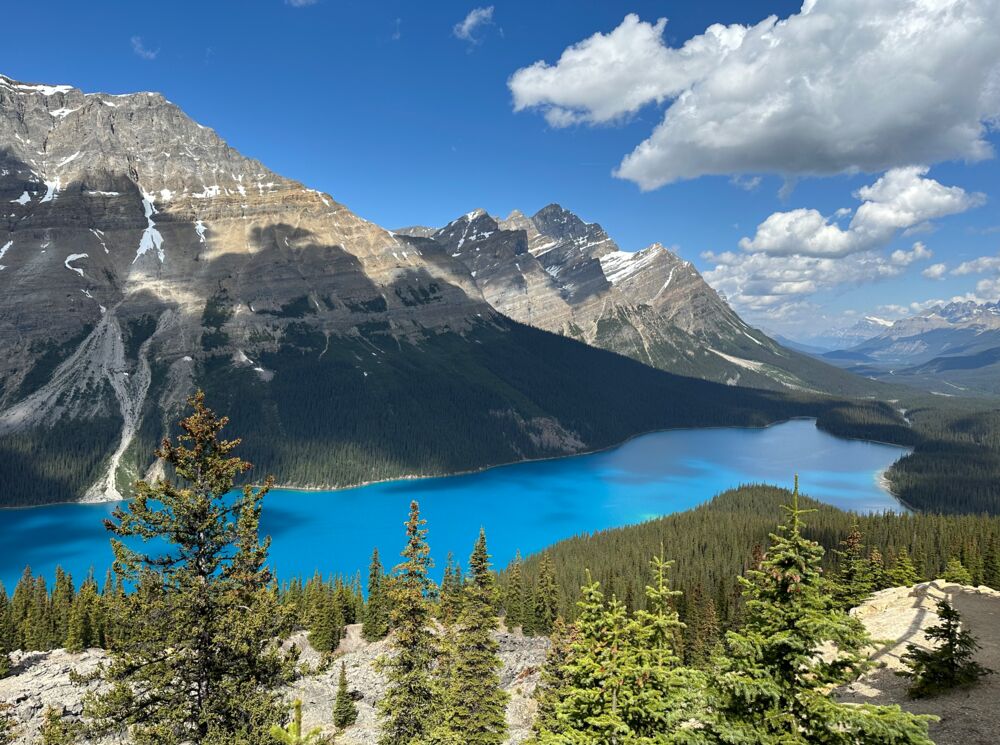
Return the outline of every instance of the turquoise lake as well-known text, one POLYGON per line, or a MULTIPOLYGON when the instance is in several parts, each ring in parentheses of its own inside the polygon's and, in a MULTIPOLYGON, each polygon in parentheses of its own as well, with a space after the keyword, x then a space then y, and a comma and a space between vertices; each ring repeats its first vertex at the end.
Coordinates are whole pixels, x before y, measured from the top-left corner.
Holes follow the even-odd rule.
MULTIPOLYGON (((614 449, 594 454, 500 467, 473 474, 429 479, 402 480, 337 491, 309 492, 275 489, 265 501, 262 529, 273 538, 271 565, 282 579, 298 575, 365 572, 372 548, 377 545, 387 566, 394 564, 403 545, 403 526, 411 500, 418 500, 428 524, 430 546, 439 574, 448 550, 465 563, 481 525, 485 528, 495 567, 505 566, 518 549, 525 555, 572 535, 638 522, 697 506, 723 490, 743 484, 764 482, 790 487, 796 471, 804 493, 841 508, 864 512, 903 509, 878 483, 878 474, 908 451, 900 447, 837 438, 818 430, 812 420, 795 420, 763 429, 711 429, 666 431, 642 436, 614 449)), ((0 511, 0 579, 10 592, 26 564, 50 580, 59 564, 79 582, 92 566, 100 582, 113 557, 102 520, 112 512, 114 504, 62 505, 0 511)))

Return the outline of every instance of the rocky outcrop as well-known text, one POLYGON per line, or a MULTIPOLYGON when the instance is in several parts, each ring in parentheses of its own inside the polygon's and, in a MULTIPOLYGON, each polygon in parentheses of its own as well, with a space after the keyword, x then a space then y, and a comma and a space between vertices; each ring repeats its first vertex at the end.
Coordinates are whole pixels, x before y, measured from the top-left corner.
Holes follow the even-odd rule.
POLYGON ((946 598, 962 615, 963 623, 977 638, 981 646, 976 659, 988 668, 1000 671, 1000 592, 984 587, 969 587, 938 581, 882 591, 851 612, 861 620, 878 645, 871 652, 877 667, 839 693, 841 700, 857 703, 898 704, 910 712, 940 716, 940 720, 930 726, 931 739, 938 745, 992 745, 997 742, 1000 729, 1000 675, 988 676, 976 687, 955 691, 929 699, 910 699, 906 692, 909 681, 895 674, 906 666, 900 661, 910 643, 927 648, 928 643, 923 630, 937 623, 936 602, 946 598))
MULTIPOLYGON (((358 720, 336 742, 348 745, 370 745, 378 739, 378 720, 375 705, 385 687, 385 679, 375 669, 375 660, 390 651, 386 641, 370 644, 362 639, 360 625, 350 625, 334 662, 320 670, 321 658, 310 646, 305 633, 299 633, 287 640, 286 645, 294 644, 301 650, 300 663, 305 673, 284 691, 290 701, 301 698, 303 705, 303 721, 307 728, 320 727, 332 732, 332 714, 341 662, 346 665, 349 685, 358 709, 358 720)), ((0 680, 0 701, 10 702, 22 732, 17 743, 28 745, 35 743, 47 707, 53 707, 73 720, 81 716, 85 691, 98 689, 99 683, 81 687, 71 682, 71 672, 87 675, 94 672, 107 657, 101 650, 89 650, 79 655, 58 650, 48 653, 15 654, 13 676, 0 680)), ((504 632, 497 634, 503 666, 500 683, 510 696, 507 712, 510 745, 516 745, 528 738, 535 711, 534 692, 548 647, 548 639, 504 632)), ((85 740, 79 745, 116 745, 127 741, 123 738, 110 738, 98 741, 85 740)))

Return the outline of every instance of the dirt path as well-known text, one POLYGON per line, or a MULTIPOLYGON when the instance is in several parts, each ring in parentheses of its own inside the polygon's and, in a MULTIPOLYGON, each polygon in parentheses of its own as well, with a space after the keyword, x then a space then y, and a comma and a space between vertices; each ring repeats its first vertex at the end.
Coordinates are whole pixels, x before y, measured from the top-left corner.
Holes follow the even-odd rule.
POLYGON ((931 736, 937 745, 995 745, 1000 742, 1000 593, 986 588, 971 588, 935 581, 911 588, 895 588, 878 593, 855 612, 875 639, 894 639, 899 641, 879 647, 873 658, 883 665, 844 690, 841 699, 859 703, 897 704, 914 713, 939 715, 942 721, 931 725, 931 736), (937 623, 936 601, 946 596, 963 617, 963 623, 977 638, 981 646, 976 658, 980 663, 998 672, 971 689, 955 691, 932 699, 912 700, 906 694, 908 681, 894 673, 903 667, 899 659, 909 642, 928 647, 923 629, 937 623))

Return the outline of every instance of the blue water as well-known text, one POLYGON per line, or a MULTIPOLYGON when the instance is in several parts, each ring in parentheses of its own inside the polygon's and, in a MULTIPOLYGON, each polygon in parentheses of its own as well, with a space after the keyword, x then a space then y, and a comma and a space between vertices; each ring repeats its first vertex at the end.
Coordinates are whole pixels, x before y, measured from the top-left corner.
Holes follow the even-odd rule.
MULTIPOLYGON (((505 565, 519 548, 524 555, 576 534, 637 522, 696 506, 723 490, 745 483, 767 482, 790 487, 795 472, 800 474, 802 492, 839 507, 859 511, 900 510, 899 504, 876 483, 876 475, 908 451, 894 446, 840 439, 819 431, 812 420, 796 420, 764 429, 719 429, 679 430, 643 435, 615 449, 596 454, 508 466, 469 475, 389 482, 345 490, 320 492, 274 491, 266 498, 261 529, 273 537, 271 563, 280 577, 312 574, 318 567, 323 574, 365 572, 372 547, 378 545, 384 564, 394 564, 403 544, 403 526, 411 499, 418 500, 428 524, 431 550, 439 571, 449 550, 464 562, 482 525, 497 566, 505 565)), ((79 582, 92 566, 100 582, 113 557, 102 521, 114 507, 106 505, 65 505, 0 511, 0 579, 10 591, 26 564, 50 580, 59 564, 79 582)))

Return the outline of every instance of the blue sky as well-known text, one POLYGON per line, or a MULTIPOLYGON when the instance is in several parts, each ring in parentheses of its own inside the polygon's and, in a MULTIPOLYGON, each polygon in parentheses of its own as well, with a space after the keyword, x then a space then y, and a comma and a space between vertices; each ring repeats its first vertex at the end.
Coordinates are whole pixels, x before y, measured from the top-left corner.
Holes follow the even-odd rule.
POLYGON ((969 126, 1000 115, 1000 22, 1000 0, 972 0, 974 40, 956 38, 934 45, 919 37, 921 23, 938 30, 942 21, 920 17, 913 0, 887 0, 877 13, 858 0, 809 0, 806 15, 797 2, 496 2, 491 6, 473 2, 209 1, 160 4, 60 1, 5 6, 4 26, 29 32, 4 35, 0 72, 21 80, 72 84, 88 91, 158 90, 240 150, 281 173, 328 192, 363 216, 389 228, 418 223, 440 225, 477 206, 502 215, 517 207, 528 213, 554 201, 603 226, 628 251, 659 240, 690 260, 755 324, 802 337, 868 312, 897 317, 915 303, 966 295, 988 300, 1000 284, 1000 262, 967 263, 1000 254, 1000 168, 988 149, 1000 147, 995 128, 969 135, 969 126), (895 172, 898 196, 884 195, 892 184, 884 179, 874 206, 895 209, 915 198, 930 200, 912 215, 876 225, 853 213, 864 200, 854 194, 895 172), (869 11, 874 29, 915 28, 922 56, 862 39, 844 20, 869 11), (758 101, 783 101, 792 92, 783 123, 757 131, 751 117, 758 101), (823 59, 808 24, 822 15, 841 49, 823 59), (657 157, 642 157, 614 176, 624 157, 663 129, 657 157), (803 78, 824 94, 808 100, 809 117, 800 110, 803 78), (598 33, 606 36, 577 50, 576 59, 558 63, 564 51, 598 33), (693 37, 719 42, 725 51, 692 43, 682 55, 676 51, 693 37), (774 214, 781 235, 758 233, 757 226, 774 214), (748 27, 703 36, 713 23, 748 27), (697 108, 685 121, 678 96, 697 108), (730 139, 704 140, 727 125, 730 139), (548 65, 535 73, 517 73, 540 60, 548 65), (814 243, 803 257, 790 242, 814 243), (758 33, 781 44, 759 46, 758 33), (757 27, 771 14, 778 26, 757 27), (922 78, 906 77, 923 64, 922 78))

